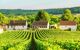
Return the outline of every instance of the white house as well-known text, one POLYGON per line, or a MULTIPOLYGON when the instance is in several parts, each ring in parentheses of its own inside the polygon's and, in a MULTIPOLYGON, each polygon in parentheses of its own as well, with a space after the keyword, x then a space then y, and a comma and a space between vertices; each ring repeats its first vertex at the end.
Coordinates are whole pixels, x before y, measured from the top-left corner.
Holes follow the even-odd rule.
POLYGON ((71 31, 76 31, 77 27, 77 23, 73 21, 60 21, 60 26, 59 26, 61 30, 64 30, 71 29, 71 31))
POLYGON ((43 20, 38 20, 40 21, 34 21, 32 24, 32 28, 37 29, 35 28, 40 29, 49 29, 49 23, 48 22, 43 20))
POLYGON ((28 25, 26 20, 11 20, 9 26, 8 25, 8 30, 21 30, 24 29, 22 30, 27 29, 27 25, 28 25))

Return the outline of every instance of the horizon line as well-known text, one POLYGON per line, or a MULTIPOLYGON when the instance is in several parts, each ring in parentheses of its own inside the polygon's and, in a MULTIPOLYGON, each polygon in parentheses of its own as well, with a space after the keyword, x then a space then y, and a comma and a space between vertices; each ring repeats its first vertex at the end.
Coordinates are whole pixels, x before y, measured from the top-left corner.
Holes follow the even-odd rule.
POLYGON ((65 8, 69 8, 80 7, 80 6, 73 6, 71 7, 61 7, 49 8, 38 8, 32 9, 28 8, 30 9, 24 8, 0 8, 1 9, 16 9, 27 10, 39 10, 50 9, 56 9, 65 8))

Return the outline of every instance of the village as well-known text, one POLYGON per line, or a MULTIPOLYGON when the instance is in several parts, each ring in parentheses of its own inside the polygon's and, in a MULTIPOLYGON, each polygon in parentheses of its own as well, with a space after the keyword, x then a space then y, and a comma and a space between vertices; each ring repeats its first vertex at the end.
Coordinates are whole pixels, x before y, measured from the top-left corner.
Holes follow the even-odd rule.
MULTIPOLYGON (((8 24, 3 23, 1 24, 0 25, 0 33, 5 32, 3 31, 16 30, 30 30, 41 29, 39 30, 43 29, 41 30, 46 29, 56 29, 66 31, 77 31, 77 28, 79 28, 78 24, 79 26, 79 21, 76 19, 80 19, 78 17, 74 17, 71 13, 72 12, 68 9, 67 9, 63 12, 65 13, 60 16, 62 17, 54 16, 55 15, 50 16, 50 14, 47 14, 49 13, 43 10, 41 10, 39 11, 33 21, 32 18, 33 18, 32 16, 31 19, 26 20, 25 17, 23 20, 23 16, 21 16, 17 17, 21 19, 19 20, 9 20, 8 24), (30 20, 30 21, 29 22, 29 20, 30 20)), ((2 14, 2 19, 4 17, 2 14)), ((3 20, 2 20, 3 22, 5 21, 3 20)), ((15 17, 15 19, 16 19, 16 18, 15 17)), ((29 18, 30 18, 30 17, 29 17, 29 18)))
MULTIPOLYGON (((54 29, 52 28, 57 29, 58 28, 62 30, 66 30, 71 29, 71 31, 76 31, 77 27, 77 23, 73 21, 60 21, 59 24, 55 24, 51 25, 46 21, 42 20, 38 21, 34 21, 32 24, 32 29, 54 29)), ((26 20, 12 20, 14 21, 10 21, 10 22, 7 26, 6 24, 0 25, 0 33, 4 31, 5 30, 28 30, 28 24, 26 20)))

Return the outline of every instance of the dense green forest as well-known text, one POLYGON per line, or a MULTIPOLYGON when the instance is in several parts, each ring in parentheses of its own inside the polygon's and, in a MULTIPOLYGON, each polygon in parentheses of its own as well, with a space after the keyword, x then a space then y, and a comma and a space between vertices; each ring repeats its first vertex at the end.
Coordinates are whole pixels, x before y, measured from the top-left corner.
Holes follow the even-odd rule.
MULTIPOLYGON (((7 15, 9 14, 13 15, 11 14, 16 15, 28 15, 35 14, 40 10, 28 10, 16 9, 0 9, 0 12, 7 15)), ((73 7, 71 8, 61 8, 49 9, 43 9, 46 11, 50 14, 63 14, 64 10, 66 9, 70 9, 72 13, 80 13, 80 7, 73 7)))

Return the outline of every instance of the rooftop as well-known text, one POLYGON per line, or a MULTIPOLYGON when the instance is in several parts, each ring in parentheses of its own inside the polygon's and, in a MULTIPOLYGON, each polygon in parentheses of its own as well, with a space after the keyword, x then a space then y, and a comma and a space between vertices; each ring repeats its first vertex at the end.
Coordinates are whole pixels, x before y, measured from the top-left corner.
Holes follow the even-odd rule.
POLYGON ((10 23, 10 25, 26 25, 26 20, 11 20, 10 23))
POLYGON ((31 24, 36 26, 43 25, 47 25, 48 22, 43 20, 39 20, 41 21, 35 21, 31 24))
POLYGON ((60 25, 75 25, 78 24, 74 21, 60 21, 60 25))

